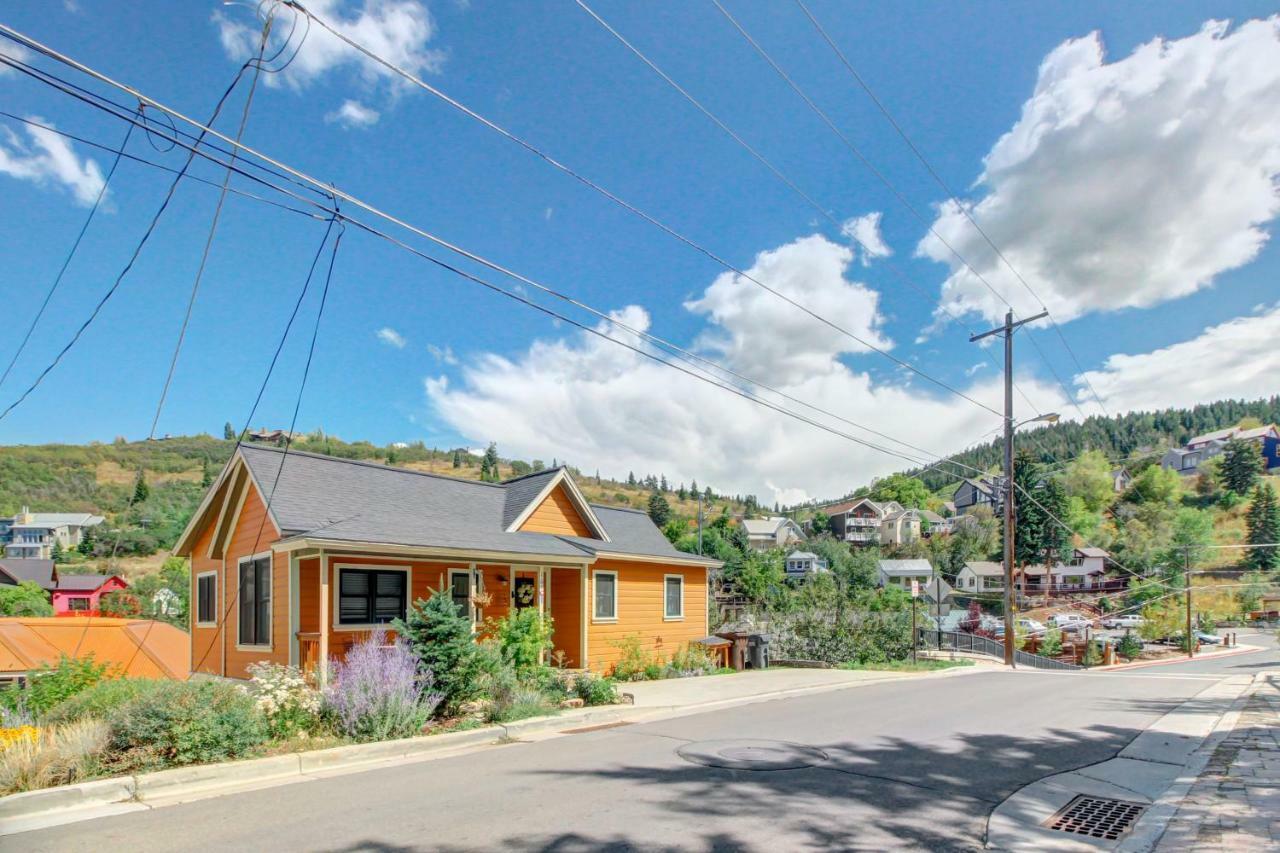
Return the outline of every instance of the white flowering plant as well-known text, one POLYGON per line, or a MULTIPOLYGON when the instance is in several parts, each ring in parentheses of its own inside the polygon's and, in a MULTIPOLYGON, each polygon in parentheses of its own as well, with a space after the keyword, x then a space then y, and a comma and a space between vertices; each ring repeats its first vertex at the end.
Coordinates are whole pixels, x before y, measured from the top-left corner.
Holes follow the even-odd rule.
POLYGON ((307 680, 297 667, 263 661, 248 666, 251 679, 249 689, 257 708, 265 717, 273 737, 284 738, 307 734, 317 728, 321 721, 322 695, 307 680))

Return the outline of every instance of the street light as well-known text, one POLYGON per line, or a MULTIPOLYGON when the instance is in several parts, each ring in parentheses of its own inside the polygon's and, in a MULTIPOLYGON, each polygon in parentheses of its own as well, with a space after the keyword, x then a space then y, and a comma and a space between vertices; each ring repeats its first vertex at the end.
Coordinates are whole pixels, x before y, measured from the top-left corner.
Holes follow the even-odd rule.
POLYGON ((1056 423, 1060 420, 1060 415, 1055 412, 1045 414, 1019 422, 1013 428, 1014 430, 1026 425, 1039 422, 1056 423))

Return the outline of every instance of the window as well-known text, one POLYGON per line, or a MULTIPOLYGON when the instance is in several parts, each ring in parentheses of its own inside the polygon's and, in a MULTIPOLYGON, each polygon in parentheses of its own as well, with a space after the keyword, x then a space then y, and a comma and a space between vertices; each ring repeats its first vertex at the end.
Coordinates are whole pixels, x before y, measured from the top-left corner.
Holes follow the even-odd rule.
POLYGON ((69 611, 85 611, 89 610, 89 603, 90 601, 88 597, 69 597, 67 600, 69 611))
POLYGON ((362 625, 385 624, 397 618, 404 618, 406 614, 407 586, 407 572, 400 570, 370 570, 345 568, 339 570, 338 590, 337 625, 362 625))
POLYGON ((470 618, 472 612, 470 586, 471 579, 469 570, 450 570, 449 575, 450 593, 454 604, 458 607, 461 614, 470 618))
POLYGON ((214 571, 197 575, 197 625, 211 625, 216 626, 218 617, 217 610, 217 575, 214 571))
POLYGON ((267 554, 240 560, 239 566, 238 644, 245 646, 271 646, 271 555, 267 554))
POLYGON ((594 619, 599 620, 612 620, 617 618, 617 572, 598 571, 593 573, 594 589, 594 619))
POLYGON ((684 576, 680 575, 665 575, 664 580, 664 619, 680 619, 684 618, 683 597, 684 576))

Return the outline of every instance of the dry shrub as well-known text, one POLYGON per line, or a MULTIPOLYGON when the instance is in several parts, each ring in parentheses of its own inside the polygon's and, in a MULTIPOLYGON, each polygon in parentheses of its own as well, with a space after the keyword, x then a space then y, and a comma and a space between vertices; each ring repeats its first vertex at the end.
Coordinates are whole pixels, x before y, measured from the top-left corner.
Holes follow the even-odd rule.
POLYGON ((109 730, 104 721, 88 719, 42 729, 36 738, 23 738, 11 742, 0 751, 0 795, 49 787, 76 782, 93 775, 97 768, 99 757, 107 745, 109 730))

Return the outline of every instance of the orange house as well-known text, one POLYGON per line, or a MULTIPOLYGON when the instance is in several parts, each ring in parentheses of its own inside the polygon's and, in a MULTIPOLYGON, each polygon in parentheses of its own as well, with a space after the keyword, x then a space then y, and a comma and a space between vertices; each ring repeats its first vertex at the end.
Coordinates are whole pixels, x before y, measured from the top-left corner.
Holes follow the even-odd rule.
POLYGON ((534 607, 553 618, 555 650, 566 666, 606 672, 619 660, 619 641, 635 635, 649 652, 666 658, 690 641, 707 635, 707 570, 717 562, 676 551, 644 512, 589 504, 566 469, 558 468, 499 483, 482 483, 364 462, 258 446, 241 446, 213 484, 177 543, 176 553, 191 558, 191 671, 244 679, 249 664, 263 660, 305 666, 344 655, 347 648, 371 630, 404 615, 412 601, 441 593, 450 595, 477 626, 516 608, 534 607))

